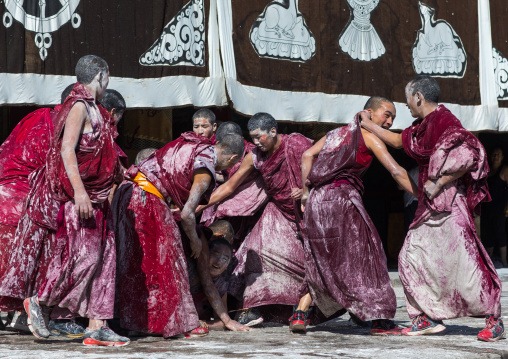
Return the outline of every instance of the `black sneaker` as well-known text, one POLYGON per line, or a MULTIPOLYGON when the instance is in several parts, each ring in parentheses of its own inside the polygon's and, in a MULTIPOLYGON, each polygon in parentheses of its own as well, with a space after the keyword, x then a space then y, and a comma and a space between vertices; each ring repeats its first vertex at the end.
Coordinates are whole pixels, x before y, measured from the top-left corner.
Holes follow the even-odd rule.
POLYGON ((24 299, 23 305, 29 319, 27 320, 29 328, 33 335, 40 339, 44 339, 49 338, 50 334, 46 326, 43 313, 39 304, 38 297, 37 295, 29 298, 24 299))
POLYGON ((370 331, 371 336, 372 335, 382 336, 393 335, 401 335, 402 333, 402 329, 395 324, 396 323, 391 320, 385 319, 380 319, 376 320, 373 320, 372 323, 370 331))
POLYGON ((236 318, 235 320, 239 323, 249 327, 257 325, 263 322, 264 320, 259 311, 256 307, 252 309, 246 309, 241 312, 240 313, 236 318))
POLYGON ((83 342, 84 345, 95 346, 124 346, 130 344, 130 339, 126 337, 121 336, 117 334, 107 326, 103 326, 98 329, 92 331, 87 328, 85 332, 85 338, 83 342))
POLYGON ((351 313, 349 313, 350 317, 350 321, 354 323, 356 325, 363 328, 368 328, 371 326, 371 322, 369 321, 364 321, 359 318, 355 315, 351 313))
POLYGON ((74 321, 70 320, 55 320, 50 320, 48 327, 51 336, 63 336, 69 338, 82 338, 85 334, 85 328, 79 324, 74 321))
POLYGON ((25 332, 32 333, 31 332, 28 325, 28 318, 26 312, 10 311, 12 312, 8 312, 7 321, 6 325, 17 330, 25 332))

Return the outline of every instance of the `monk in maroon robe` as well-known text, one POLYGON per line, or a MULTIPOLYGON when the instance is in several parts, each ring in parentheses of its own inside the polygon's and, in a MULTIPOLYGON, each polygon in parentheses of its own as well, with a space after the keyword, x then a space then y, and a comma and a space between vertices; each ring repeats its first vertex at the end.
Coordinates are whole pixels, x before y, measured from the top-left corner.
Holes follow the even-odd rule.
MULTIPOLYGON (((236 250, 243 241, 245 237, 255 224, 261 215, 261 210, 268 200, 268 194, 265 188, 261 174, 257 171, 253 171, 235 191, 230 197, 220 203, 206 209, 203 213, 201 218, 201 222, 208 226, 218 220, 223 219, 229 221, 232 225, 235 233, 233 247, 236 250)), ((257 147, 252 143, 244 140, 244 152, 240 161, 230 168, 222 171, 226 181, 234 175, 240 167, 241 163, 247 154, 257 147)), ((235 134, 242 135, 242 131, 239 125, 233 122, 224 122, 218 129, 216 135, 216 140, 219 141, 225 134, 235 134)))
MULTIPOLYGON (((302 216, 300 201, 302 192, 301 173, 301 156, 305 150, 311 147, 312 141, 299 134, 284 135, 277 132, 277 123, 271 115, 264 113, 257 113, 249 120, 248 128, 256 148, 246 155, 238 171, 222 186, 215 191, 206 207, 220 202, 227 198, 254 172, 260 172, 270 199, 258 221, 236 253, 238 264, 234 272, 235 277, 230 287, 230 293, 238 297, 243 297, 244 308, 253 308, 272 304, 287 305, 297 305, 304 286, 304 254, 302 241, 300 235, 302 216)), ((248 325, 255 325, 264 320, 259 315, 251 316, 247 312, 239 317, 251 318, 239 322, 248 325)))
POLYGON ((413 320, 413 326, 403 330, 403 334, 412 336, 435 333, 446 330, 442 320, 468 316, 486 316, 486 327, 478 335, 478 340, 497 341, 505 336, 504 325, 500 318, 501 310, 500 305, 501 283, 493 264, 476 234, 473 215, 479 212, 481 202, 490 199, 486 183, 488 164, 484 147, 474 136, 463 128, 459 120, 442 105, 438 105, 440 89, 435 79, 429 76, 419 76, 409 82, 406 88, 407 104, 413 117, 418 119, 400 135, 386 131, 366 119, 361 124, 393 147, 403 147, 406 153, 419 163, 418 209, 399 256, 399 274, 405 291, 408 314, 413 320))
MULTIPOLYGON (((389 170, 395 180, 405 189, 411 193, 417 193, 416 185, 410 181, 405 170, 396 163, 381 140, 374 135, 360 128, 358 115, 348 126, 336 129, 328 133, 302 156, 302 181, 306 183, 301 203, 305 206, 303 233, 306 255, 306 277, 309 293, 301 299, 300 303, 290 322, 290 331, 306 331, 307 312, 312 299, 323 314, 330 316, 340 310, 345 309, 363 321, 373 320, 371 327, 371 334, 376 335, 400 334, 400 329, 390 319, 394 317, 396 310, 396 297, 389 278, 384 250, 379 235, 364 206, 361 196, 363 192, 362 176, 370 165, 374 156, 389 170), (308 186, 312 188, 310 195, 308 186)), ((371 115, 374 122, 386 128, 390 127, 396 114, 394 103, 382 97, 371 97, 364 107, 371 115)))
MULTIPOLYGON (((53 122, 62 108, 61 104, 53 109, 43 109, 35 111, 23 119, 16 127, 0 148, 0 186, 3 190, 0 195, 0 202, 4 208, 0 226, 2 230, 1 240, 0 293, 7 294, 0 298, 0 308, 4 311, 21 310, 23 306, 23 299, 36 293, 36 281, 44 277, 49 259, 53 256, 51 246, 55 233, 54 228, 51 229, 33 222, 29 216, 21 216, 25 209, 24 203, 28 195, 30 203, 35 191, 29 196, 30 184, 29 177, 34 182, 40 181, 40 173, 31 173, 38 170, 46 164, 46 159, 53 137, 54 127, 53 122), (22 224, 16 240, 15 235, 20 219, 22 224), (13 256, 10 265, 9 259, 13 256)), ((107 109, 99 106, 100 111, 114 128, 116 134, 116 125, 121 118, 125 109, 125 102, 120 94, 113 90, 107 90, 106 94, 102 100, 107 109)), ((52 319, 72 318, 71 313, 56 307, 51 314, 52 319)), ((65 89, 62 94, 62 105, 73 89, 74 83, 65 89)), ((118 146, 117 151, 125 156, 118 146)))
MULTIPOLYGON (((188 132, 151 155, 137 166, 132 166, 127 173, 128 180, 124 181, 119 188, 113 202, 116 235, 118 244, 117 310, 123 328, 148 333, 159 333, 168 338, 178 335, 195 336, 207 335, 207 330, 201 328, 190 291, 186 260, 180 230, 170 209, 171 203, 181 211, 181 224, 191 249, 193 258, 199 258, 198 265, 208 266, 208 260, 200 257, 202 242, 196 231, 195 210, 203 195, 213 189, 215 171, 230 167, 237 162, 243 150, 243 137, 230 134, 214 146, 208 138, 188 132)), ((229 329, 236 330, 246 329, 230 319, 215 288, 217 314, 229 329)))
POLYGON ((84 344, 91 345, 126 345, 129 340, 116 334, 107 327, 104 320, 112 317, 113 311, 116 256, 109 204, 107 198, 119 171, 118 153, 114 140, 114 130, 109 114, 106 118, 96 102, 104 95, 109 81, 109 70, 105 60, 88 54, 80 59, 76 67, 77 82, 58 115, 55 124, 54 140, 49 150, 45 167, 38 170, 34 182, 34 192, 26 212, 33 223, 56 231, 54 252, 42 285, 38 289, 38 295, 25 299, 24 307, 28 315, 29 326, 35 336, 46 339, 49 335, 39 302, 49 307, 56 306, 90 319, 84 344))

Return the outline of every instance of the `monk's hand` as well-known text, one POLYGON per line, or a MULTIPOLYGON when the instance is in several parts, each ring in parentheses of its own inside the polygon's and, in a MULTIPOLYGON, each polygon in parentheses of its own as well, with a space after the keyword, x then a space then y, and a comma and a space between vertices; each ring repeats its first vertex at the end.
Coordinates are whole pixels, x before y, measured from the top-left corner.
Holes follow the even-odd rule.
POLYGON ((195 238, 191 238, 190 240, 191 252, 192 250, 191 257, 193 258, 198 259, 200 255, 202 248, 202 244, 200 239, 196 236, 195 238))
POLYGON ((427 196, 430 200, 434 199, 441 189, 441 185, 439 181, 435 181, 429 180, 424 184, 424 191, 427 196))
POLYGON ((231 319, 226 323, 225 324, 226 328, 227 328, 232 331, 250 331, 251 329, 251 328, 241 324, 236 321, 231 319))
POLYGON ((195 211, 196 215, 197 214, 201 213, 205 208, 206 210, 206 205, 198 205, 195 211))
POLYGON ((298 188, 292 188, 291 191, 291 198, 297 200, 302 198, 302 189, 298 188))
POLYGON ((365 110, 362 111, 358 113, 360 117, 361 121, 360 123, 362 128, 369 130, 369 125, 370 127, 373 123, 369 112, 365 110))
POLYGON ((87 193, 83 190, 84 191, 75 192, 74 202, 77 215, 81 218, 84 219, 92 218, 93 214, 92 204, 87 193))

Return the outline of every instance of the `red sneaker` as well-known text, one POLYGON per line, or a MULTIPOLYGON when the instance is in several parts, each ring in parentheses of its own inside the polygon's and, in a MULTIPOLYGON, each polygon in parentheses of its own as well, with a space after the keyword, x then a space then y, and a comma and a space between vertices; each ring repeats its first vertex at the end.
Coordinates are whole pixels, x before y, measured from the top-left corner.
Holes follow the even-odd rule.
POLYGON ((394 335, 401 335, 402 333, 402 329, 395 324, 392 320, 384 319, 380 319, 378 320, 373 320, 371 326, 370 334, 373 335, 381 336, 394 335))
POLYGON ((414 318, 413 322, 411 327, 402 329, 402 334, 409 336, 415 336, 427 334, 432 334, 441 332, 445 330, 446 328, 441 321, 433 320, 426 315, 425 313, 414 318))
POLYGON ((306 324, 305 312, 301 311, 302 310, 297 310, 292 316, 289 320, 290 324, 289 325, 289 330, 292 332, 306 332, 306 324))
POLYGON ((486 326, 477 336, 478 339, 483 341, 492 342, 498 341, 500 339, 505 338, 506 334, 504 328, 503 321, 499 318, 496 319, 493 315, 486 315, 486 326))
POLYGON ((206 328, 200 326, 188 332, 184 333, 185 338, 200 337, 201 337, 205 336, 209 334, 209 330, 206 328))

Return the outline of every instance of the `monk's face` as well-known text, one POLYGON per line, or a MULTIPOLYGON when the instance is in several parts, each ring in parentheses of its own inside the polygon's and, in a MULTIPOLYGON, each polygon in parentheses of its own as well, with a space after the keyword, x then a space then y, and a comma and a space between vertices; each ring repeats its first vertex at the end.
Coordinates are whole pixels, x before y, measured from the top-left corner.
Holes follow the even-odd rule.
POLYGON ((371 120, 379 126, 385 129, 390 129, 393 124, 396 115, 396 111, 395 107, 392 103, 388 102, 383 102, 379 108, 375 111, 370 109, 368 110, 371 115, 371 120))
POLYGON ((209 263, 210 273, 212 277, 216 277, 224 272, 228 266, 230 262, 232 254, 230 249, 225 245, 217 245, 211 249, 209 257, 209 263))
POLYGON ((277 132, 275 128, 273 128, 269 131, 264 131, 259 128, 249 132, 253 142, 261 151, 266 152, 270 152, 275 146, 277 142, 277 132))
POLYGON ((217 125, 215 124, 211 124, 209 119, 205 118, 197 118, 193 120, 193 132, 198 135, 202 136, 209 139, 212 138, 212 137, 216 130, 217 125))
POLYGON ((498 148, 494 150, 491 155, 491 162, 493 167, 498 167, 502 164, 504 157, 503 153, 501 149, 498 148))
POLYGON ((411 84, 407 84, 405 91, 406 99, 407 106, 410 111, 412 117, 417 118, 421 117, 420 116, 420 109, 421 101, 419 93, 412 94, 412 91, 411 84))

